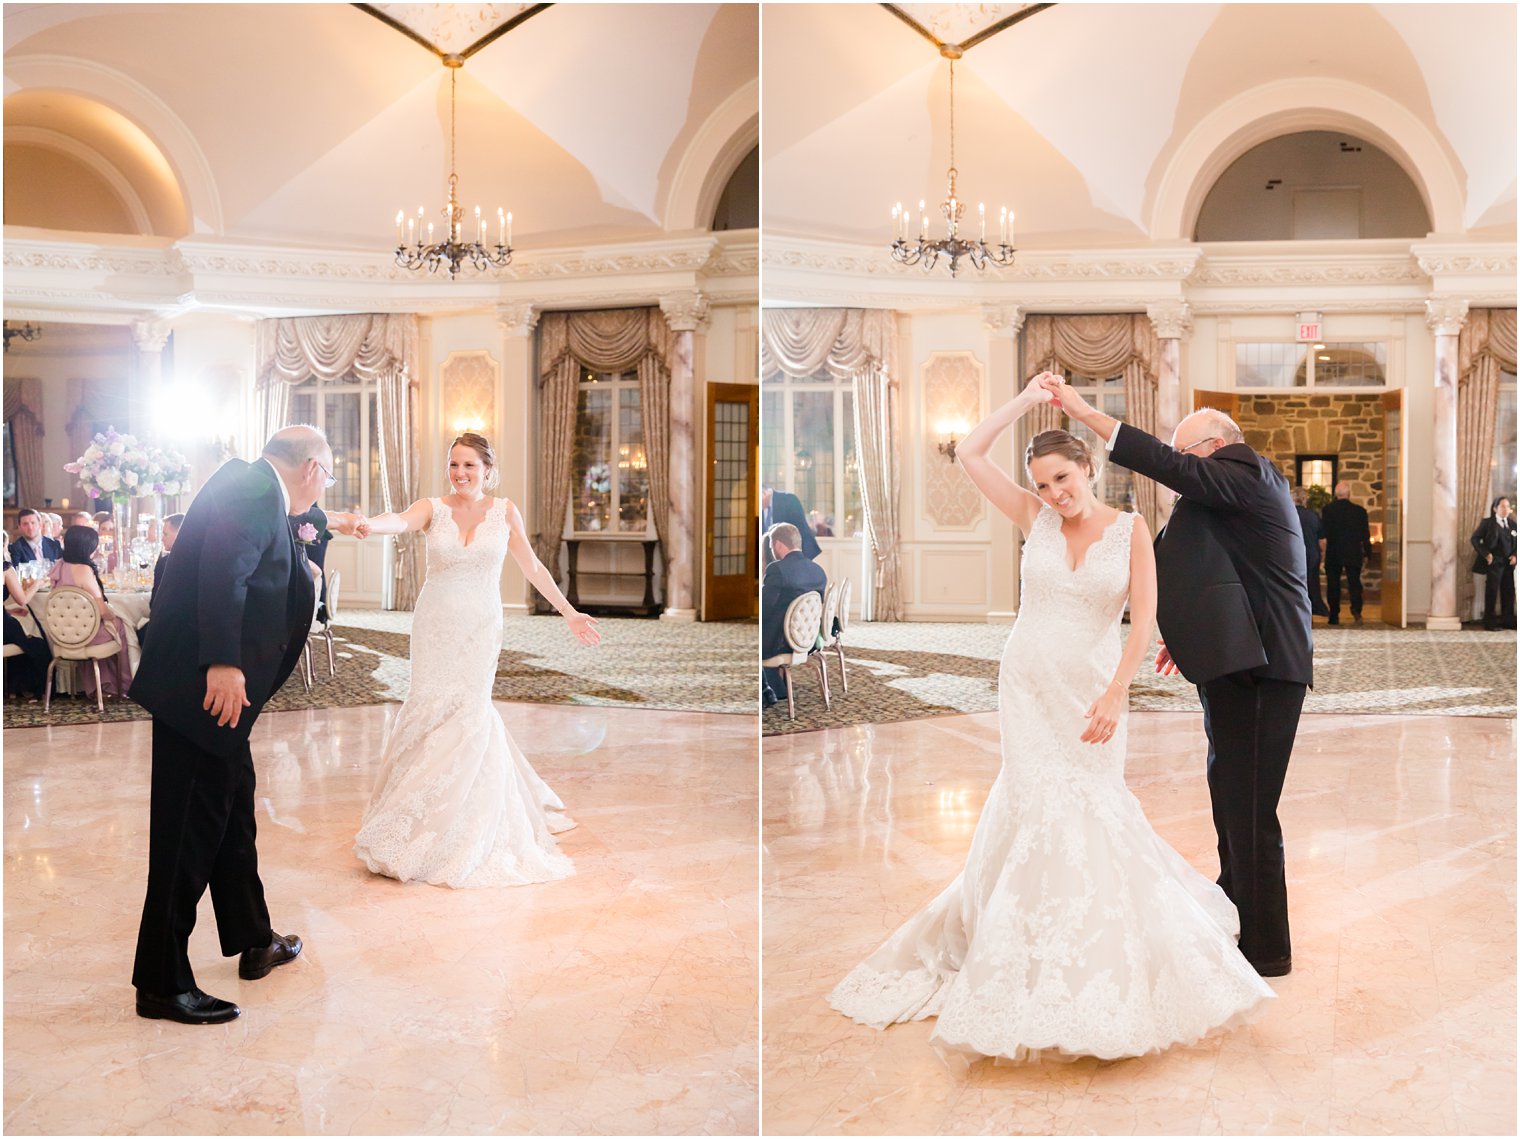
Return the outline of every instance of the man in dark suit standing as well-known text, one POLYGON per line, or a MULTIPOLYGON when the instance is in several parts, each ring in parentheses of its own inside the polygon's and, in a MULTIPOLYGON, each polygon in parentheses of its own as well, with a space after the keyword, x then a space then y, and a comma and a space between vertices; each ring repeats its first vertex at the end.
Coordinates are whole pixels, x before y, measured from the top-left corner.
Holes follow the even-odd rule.
POLYGON ((1312 615, 1328 616, 1329 612, 1321 595, 1320 584, 1321 551, 1320 546, 1321 523, 1318 515, 1308 504, 1308 490, 1301 486, 1295 486, 1291 493, 1303 536, 1306 562, 1306 582, 1312 615))
POLYGON ((1053 378, 1051 385, 1067 413, 1106 440, 1115 462, 1175 490, 1180 496, 1157 542, 1158 621, 1163 643, 1157 658, 1158 672, 1179 671, 1198 688, 1209 747, 1207 770, 1221 865, 1219 885, 1240 910, 1240 950, 1262 976, 1281 976, 1292 970, 1282 835, 1277 809, 1307 687, 1312 681, 1311 614, 1306 588, 1303 539, 1286 480, 1271 462, 1246 445, 1240 428, 1223 412, 1205 408, 1182 419, 1169 446, 1094 409, 1068 387, 1053 378))
POLYGON ((154 565, 152 586, 150 596, 150 609, 157 596, 162 581, 163 573, 185 517, 184 513, 176 513, 163 518, 161 552, 154 565))
POLYGON ((62 558, 61 542, 42 534, 42 517, 34 508, 22 508, 17 515, 17 529, 19 537, 8 546, 10 561, 14 564, 36 561, 56 561, 62 558))
POLYGON ((1490 515, 1478 526, 1469 539, 1477 553, 1471 571, 1485 576, 1484 629, 1491 631, 1516 628, 1515 575, 1517 546, 1515 521, 1508 496, 1501 496, 1493 502, 1490 515))
POLYGON ((1360 575, 1364 561, 1371 555, 1369 518, 1366 509, 1350 501, 1350 487, 1343 481, 1337 483, 1334 490, 1335 499, 1324 507, 1321 516, 1327 595, 1330 625, 1338 625, 1340 610, 1340 579, 1343 571, 1347 580, 1352 615, 1356 624, 1362 625, 1363 593, 1360 575))
MULTIPOLYGON (((761 594, 761 660, 790 650, 784 622, 787 607, 796 598, 808 592, 823 593, 827 585, 826 573, 799 549, 802 540, 797 527, 790 523, 776 523, 766 534, 767 543, 774 550, 775 559, 763 572, 761 594)), ((779 700, 786 684, 779 668, 767 668, 763 670, 762 701, 767 707, 779 700)))
MULTIPOLYGON (((796 528, 800 536, 801 546, 792 548, 800 550, 808 560, 815 559, 822 550, 809 525, 806 513, 798 496, 766 486, 762 487, 761 502, 761 535, 767 535, 776 523, 788 523, 796 528)), ((762 566, 781 556, 771 553, 767 543, 762 541, 762 566)))
MULTIPOLYGON (((191 1023, 219 1023, 240 1015, 238 1007, 198 989, 186 952, 200 898, 209 884, 223 955, 240 954, 239 976, 255 980, 301 953, 301 939, 273 933, 258 872, 254 810, 255 775, 248 741, 253 721, 296 666, 309 629, 315 601, 312 578, 288 525, 288 514, 308 510, 331 479, 332 451, 318 429, 301 425, 278 431, 253 464, 231 459, 212 476, 192 503, 164 571, 153 613, 152 627, 129 696, 152 713, 152 776, 148 877, 133 974, 139 1016, 191 1023)), ((361 532, 363 519, 349 525, 361 532)))

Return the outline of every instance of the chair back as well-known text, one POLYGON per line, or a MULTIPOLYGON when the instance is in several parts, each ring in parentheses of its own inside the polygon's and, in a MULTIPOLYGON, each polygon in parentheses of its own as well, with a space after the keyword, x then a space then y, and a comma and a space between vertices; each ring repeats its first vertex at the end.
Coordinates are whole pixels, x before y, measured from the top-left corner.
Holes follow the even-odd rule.
POLYGON ((337 568, 327 572, 326 579, 326 586, 327 594, 326 605, 329 625, 338 612, 341 574, 337 568))
MULTIPOLYGON (((840 633, 842 634, 848 625, 852 601, 852 582, 851 578, 844 578, 841 584, 840 591, 840 597, 837 615, 840 633)), ((833 639, 832 632, 829 639, 833 639)))
POLYGON ((57 586, 52 589, 46 604, 44 626, 48 639, 54 647, 56 655, 63 655, 66 651, 82 649, 91 643, 99 631, 101 619, 94 597, 83 589, 72 586, 57 586))
POLYGON ((789 604, 784 617, 784 626, 787 639, 793 651, 799 653, 810 653, 816 647, 824 600, 816 591, 810 591, 796 598, 789 604))
POLYGON ((841 588, 840 583, 834 583, 828 587, 825 598, 823 610, 821 631, 825 642, 832 642, 834 635, 834 623, 839 607, 841 588))

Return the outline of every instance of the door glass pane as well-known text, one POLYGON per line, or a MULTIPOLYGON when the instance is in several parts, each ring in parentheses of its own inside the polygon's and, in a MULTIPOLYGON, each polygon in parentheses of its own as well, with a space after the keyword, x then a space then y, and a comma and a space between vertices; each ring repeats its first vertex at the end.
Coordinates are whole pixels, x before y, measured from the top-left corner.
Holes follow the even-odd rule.
MULTIPOLYGON (((376 393, 370 393, 367 397, 368 401, 369 429, 369 497, 365 508, 368 513, 379 513, 385 509, 380 466, 379 419, 378 397, 376 393)), ((399 504, 404 508, 405 504, 399 504)))
POLYGON ((1314 348, 1314 386, 1383 386, 1385 381, 1386 345, 1381 342, 1359 342, 1355 343, 1328 343, 1314 348))
POLYGON ((611 389, 598 390, 582 388, 579 393, 573 459, 572 510, 575 531, 602 531, 609 528, 611 505, 611 481, 610 458, 612 419, 611 389))
POLYGON ((316 396, 314 389, 292 391, 286 425, 303 424, 317 425, 316 396))
POLYGON ((834 469, 834 396, 832 389, 814 392, 793 392, 793 440, 794 450, 792 458, 794 489, 800 500, 805 514, 814 510, 824 513, 833 513, 835 500, 834 469))
POLYGON ((355 511, 361 508, 361 486, 368 473, 363 466, 364 457, 360 427, 360 397, 357 392, 329 393, 324 395, 324 427, 334 458, 333 475, 337 482, 326 490, 322 501, 327 508, 343 511, 355 511))
POLYGON ((712 519, 713 532, 712 555, 714 577, 746 574, 748 566, 750 514, 748 496, 749 428, 749 405, 743 402, 719 401, 715 404, 715 432, 712 460, 714 464, 712 519))
POLYGON ((1236 343, 1236 388, 1305 386, 1307 382, 1305 367, 1307 360, 1306 346, 1292 343, 1236 343))
POLYGON ((786 475, 783 452, 785 439, 784 406, 785 395, 782 391, 762 390, 761 399, 762 432, 761 441, 761 484, 775 489, 786 490, 789 484, 786 475))
POLYGON ((620 392, 618 445, 619 531, 643 533, 647 528, 649 475, 642 430, 640 391, 636 388, 623 388, 620 392))

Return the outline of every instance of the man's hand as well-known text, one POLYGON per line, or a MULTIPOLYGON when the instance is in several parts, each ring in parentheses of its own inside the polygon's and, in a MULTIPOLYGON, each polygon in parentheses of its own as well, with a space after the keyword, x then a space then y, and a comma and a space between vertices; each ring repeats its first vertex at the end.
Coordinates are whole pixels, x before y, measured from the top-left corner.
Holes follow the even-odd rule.
POLYGON ((1158 650, 1155 660, 1155 671, 1162 675, 1171 675, 1177 672, 1178 670, 1172 658, 1163 641, 1158 640, 1158 650))
POLYGON ((1091 407, 1079 393, 1060 376, 1053 373, 1046 372, 1037 378, 1051 393, 1053 399, 1070 418, 1078 418, 1082 412, 1090 411, 1091 407))
POLYGON ((347 536, 352 536, 361 539, 368 536, 369 530, 369 523, 367 517, 361 513, 334 512, 328 516, 328 524, 331 529, 347 536))
POLYGON ((251 706, 246 697, 245 680, 242 670, 236 666, 214 665, 208 668, 206 676, 206 696, 203 702, 203 708, 217 718, 217 725, 223 727, 237 727, 242 708, 251 706))

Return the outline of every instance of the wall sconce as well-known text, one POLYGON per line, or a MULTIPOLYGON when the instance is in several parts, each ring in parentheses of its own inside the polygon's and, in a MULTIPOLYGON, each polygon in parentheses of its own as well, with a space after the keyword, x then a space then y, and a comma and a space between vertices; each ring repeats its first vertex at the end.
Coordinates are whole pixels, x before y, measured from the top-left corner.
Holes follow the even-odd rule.
POLYGON ((485 424, 483 417, 462 417, 452 422, 452 428, 455 436, 468 432, 484 434, 485 424))
POLYGON ((960 421, 943 421, 937 426, 936 433, 939 439, 938 446, 939 453, 946 456, 952 464, 955 463, 957 442, 965 436, 967 429, 964 423, 960 421))

